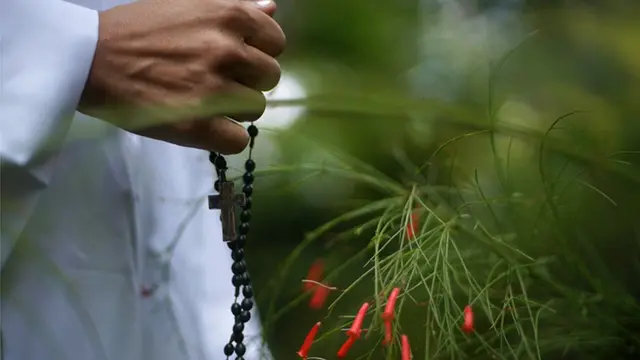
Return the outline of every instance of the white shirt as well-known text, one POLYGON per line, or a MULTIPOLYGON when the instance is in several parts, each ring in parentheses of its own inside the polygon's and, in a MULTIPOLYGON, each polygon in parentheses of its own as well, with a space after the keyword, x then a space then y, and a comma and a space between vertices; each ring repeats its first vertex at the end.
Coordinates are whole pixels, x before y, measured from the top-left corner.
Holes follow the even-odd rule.
MULTIPOLYGON (((91 64, 97 39, 98 19, 96 11, 127 2, 120 0, 75 0, 80 6, 58 0, 0 0, 0 153, 2 293, 0 297, 4 360, 217 360, 225 358, 221 350, 230 337, 233 321, 229 308, 233 301, 229 250, 222 241, 218 212, 206 209, 206 196, 212 192, 213 174, 207 153, 140 137, 123 131, 101 121, 74 113, 91 64), (143 289, 154 289, 149 296, 143 295, 143 289)), ((257 339, 245 356, 246 360, 260 359, 257 339)), ((257 334, 255 313, 245 335, 257 334)))

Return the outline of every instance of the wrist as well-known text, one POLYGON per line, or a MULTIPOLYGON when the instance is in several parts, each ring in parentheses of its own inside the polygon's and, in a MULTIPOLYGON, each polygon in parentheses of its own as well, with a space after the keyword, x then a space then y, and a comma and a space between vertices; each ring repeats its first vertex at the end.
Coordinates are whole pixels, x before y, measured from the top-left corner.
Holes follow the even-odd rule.
POLYGON ((98 12, 98 24, 97 39, 94 53, 92 59, 91 66, 80 99, 78 106, 78 111, 88 115, 95 115, 95 112, 107 104, 107 93, 105 85, 103 71, 104 49, 104 45, 106 34, 106 23, 102 12, 98 12))

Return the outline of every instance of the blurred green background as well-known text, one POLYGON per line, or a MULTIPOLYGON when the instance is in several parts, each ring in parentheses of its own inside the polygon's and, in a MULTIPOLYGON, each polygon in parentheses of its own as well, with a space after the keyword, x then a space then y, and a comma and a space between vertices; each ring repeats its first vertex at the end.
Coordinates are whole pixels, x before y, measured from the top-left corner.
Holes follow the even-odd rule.
MULTIPOLYGON (((640 359, 640 223, 639 114, 640 82, 640 3, 633 1, 569 0, 397 0, 393 1, 333 0, 280 0, 278 17, 288 36, 288 51, 282 60, 286 78, 273 95, 272 108, 262 121, 257 155, 260 170, 255 198, 257 210, 247 255, 268 340, 276 359, 293 359, 307 331, 317 321, 323 321, 322 335, 309 355, 332 360, 346 336, 337 329, 348 327, 348 315, 354 316, 361 303, 396 286, 404 288, 396 336, 403 332, 410 337, 414 359, 640 359), (301 285, 311 264, 320 257, 326 262, 327 282, 336 287, 326 305, 341 297, 330 309, 311 311, 301 285), (420 236, 408 242, 403 231, 411 208, 419 209, 420 236), (467 336, 460 331, 463 307, 471 303, 476 313, 476 332, 467 336)), ((367 338, 356 343, 349 358, 399 359, 398 346, 382 347, 378 304, 366 322, 367 338)))

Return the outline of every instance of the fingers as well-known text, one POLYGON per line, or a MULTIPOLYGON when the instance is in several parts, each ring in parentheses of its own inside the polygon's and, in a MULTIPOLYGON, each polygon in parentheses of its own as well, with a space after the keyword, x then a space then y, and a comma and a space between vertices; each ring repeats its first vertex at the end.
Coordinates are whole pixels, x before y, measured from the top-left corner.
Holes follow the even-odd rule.
POLYGON ((273 57, 279 56, 284 50, 286 43, 286 38, 284 33, 275 20, 271 17, 275 11, 275 2, 261 0, 263 1, 242 1, 241 4, 246 16, 244 21, 234 24, 240 27, 238 30, 244 38, 246 44, 256 48, 273 57))
POLYGON ((140 135, 172 143, 177 145, 218 152, 227 155, 241 153, 246 147, 250 139, 246 129, 241 125, 230 119, 223 117, 213 117, 215 118, 181 122, 179 126, 159 126, 151 128, 138 132, 140 135))
POLYGON ((198 89, 194 95, 198 100, 197 110, 186 116, 189 120, 158 126, 144 130, 139 134, 180 145, 228 154, 236 154, 245 149, 250 139, 245 127, 235 121, 250 122, 258 120, 266 109, 266 100, 262 91, 267 91, 275 87, 280 80, 281 72, 280 66, 275 58, 283 52, 286 41, 285 35, 279 25, 271 18, 276 10, 275 2, 267 0, 231 0, 215 12, 222 31, 209 38, 211 42, 208 74, 198 77, 198 89))
POLYGON ((278 24, 269 16, 261 12, 256 12, 254 25, 252 31, 245 36, 245 43, 260 50, 273 57, 277 57, 282 54, 286 45, 286 36, 278 24))
POLYGON ((228 32, 223 41, 219 38, 212 42, 210 60, 212 69, 228 76, 243 85, 261 91, 267 91, 273 89, 277 84, 280 78, 280 67, 275 58, 282 53, 286 40, 281 28, 268 14, 275 11, 275 5, 269 1, 230 0, 223 14, 225 26, 228 32))
POLYGON ((220 115, 228 117, 241 122, 250 122, 258 120, 262 115, 266 108, 266 99, 263 93, 238 83, 231 81, 225 85, 223 90, 217 89, 213 90, 210 102, 205 100, 205 108, 211 109, 212 115, 220 115))
POLYGON ((195 147, 221 153, 225 155, 236 154, 241 152, 245 149, 249 142, 250 138, 244 126, 224 117, 214 117, 213 119, 197 121, 192 129, 190 134, 185 134, 196 142, 195 147))
POLYGON ((227 81, 221 86, 211 86, 208 91, 209 96, 193 101, 184 100, 180 102, 185 105, 174 105, 182 109, 177 116, 183 120, 151 126, 135 132, 141 135, 183 146, 191 147, 228 154, 240 153, 248 145, 249 137, 244 126, 236 121, 256 121, 263 113, 266 107, 266 100, 263 93, 232 81, 227 81))
POLYGON ((247 46, 245 47, 246 54, 246 63, 236 63, 232 73, 233 79, 243 85, 256 90, 263 91, 268 91, 274 88, 279 82, 281 75, 281 69, 277 60, 272 57, 253 47, 247 46))
POLYGON ((235 80, 244 85, 262 91, 268 91, 277 85, 280 77, 280 68, 275 58, 282 53, 286 42, 285 36, 281 28, 270 16, 275 10, 275 3, 268 0, 230 0, 221 14, 226 30, 225 40, 221 43, 219 39, 212 42, 210 59, 213 70, 220 70, 225 74, 231 74, 230 78, 235 80))

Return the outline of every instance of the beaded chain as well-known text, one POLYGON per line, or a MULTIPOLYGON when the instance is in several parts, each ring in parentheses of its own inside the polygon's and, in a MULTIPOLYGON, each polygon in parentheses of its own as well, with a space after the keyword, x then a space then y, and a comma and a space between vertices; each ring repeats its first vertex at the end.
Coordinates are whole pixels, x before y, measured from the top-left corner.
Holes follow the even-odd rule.
MULTIPOLYGON (((252 200, 255 164, 251 157, 255 142, 255 138, 258 134, 258 128, 252 124, 247 129, 250 137, 249 150, 249 156, 245 163, 245 172, 243 176, 243 186, 242 191, 245 196, 245 200, 241 207, 240 223, 238 227, 238 235, 236 240, 226 243, 231 251, 231 256, 234 262, 231 267, 233 273, 232 283, 235 288, 235 299, 230 308, 235 320, 229 342, 224 346, 224 352, 227 360, 236 353, 236 360, 243 360, 247 349, 244 343, 244 332, 245 325, 251 318, 251 310, 254 305, 251 282, 244 256, 244 247, 250 227, 249 223, 251 216, 252 200), (239 300, 242 292, 243 299, 239 300)), ((218 178, 215 183, 215 188, 219 193, 222 183, 228 181, 226 176, 227 164, 224 156, 211 152, 209 160, 215 167, 218 178)))

